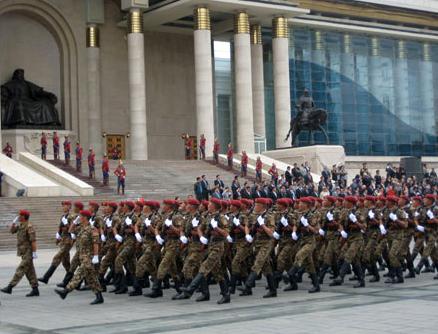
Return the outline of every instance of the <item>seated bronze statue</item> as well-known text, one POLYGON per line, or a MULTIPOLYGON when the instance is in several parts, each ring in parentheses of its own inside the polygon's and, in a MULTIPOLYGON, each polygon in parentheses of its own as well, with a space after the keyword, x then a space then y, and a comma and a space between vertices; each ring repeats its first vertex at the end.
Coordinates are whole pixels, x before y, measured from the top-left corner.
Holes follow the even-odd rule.
POLYGON ((57 127, 61 125, 56 107, 57 97, 52 93, 44 91, 44 89, 24 79, 24 69, 15 69, 11 80, 1 86, 1 104, 2 128, 35 128, 43 126, 52 126, 57 127))

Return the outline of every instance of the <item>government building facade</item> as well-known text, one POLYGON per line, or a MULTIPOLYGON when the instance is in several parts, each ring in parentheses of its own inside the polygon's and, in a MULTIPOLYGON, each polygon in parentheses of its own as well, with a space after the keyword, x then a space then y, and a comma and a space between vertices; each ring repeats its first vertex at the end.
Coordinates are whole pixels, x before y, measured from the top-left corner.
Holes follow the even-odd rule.
MULTIPOLYGON (((237 151, 258 152, 290 147, 290 141, 284 141, 292 119, 297 113, 296 104, 306 88, 313 98, 316 107, 327 110, 326 129, 330 145, 342 145, 348 156, 435 156, 438 152, 438 7, 435 1, 367 0, 356 1, 330 0, 256 1, 224 0, 0 0, 0 85, 7 83, 16 69, 23 69, 27 80, 56 95, 60 123, 58 133, 95 150, 98 157, 117 146, 124 158, 135 160, 158 159, 179 159, 184 157, 182 134, 190 134, 196 146, 202 133, 206 136, 206 154, 211 155, 215 138, 219 141, 223 153, 230 142, 237 151)), ((55 128, 10 127, 2 124, 1 134, 2 146, 9 141, 16 150, 36 151, 39 144, 38 136, 42 130, 51 133, 55 128)), ((305 131, 297 139, 297 145, 326 144, 323 132, 314 132, 310 139, 305 131)), ((4 96, 2 95, 2 121, 5 120, 4 96)))

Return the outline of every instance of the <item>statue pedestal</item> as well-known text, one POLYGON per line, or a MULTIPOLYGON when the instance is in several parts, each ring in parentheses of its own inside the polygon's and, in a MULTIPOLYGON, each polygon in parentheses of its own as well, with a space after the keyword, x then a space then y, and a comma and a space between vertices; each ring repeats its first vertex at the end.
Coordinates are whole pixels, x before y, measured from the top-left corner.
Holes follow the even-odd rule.
MULTIPOLYGON (((41 133, 45 132, 48 140, 47 159, 53 159, 53 143, 52 139, 54 130, 50 129, 46 130, 47 129, 3 129, 1 132, 3 146, 5 146, 8 141, 14 149, 14 158, 18 152, 28 152, 38 156, 41 156, 41 146, 40 142, 41 138, 41 133)), ((59 155, 62 160, 64 155, 63 146, 64 136, 68 135, 71 145, 73 151, 77 136, 75 132, 68 130, 57 130, 60 143, 59 155)))
MULTIPOLYGON (((316 145, 304 147, 292 148, 279 149, 265 152, 262 154, 273 159, 278 160, 290 165, 292 167, 295 162, 299 166, 307 161, 311 167, 311 172, 320 175, 325 165, 331 170, 332 166, 336 164, 345 164, 346 155, 343 146, 333 145, 316 145)), ((319 180, 313 180, 316 182, 319 180)))

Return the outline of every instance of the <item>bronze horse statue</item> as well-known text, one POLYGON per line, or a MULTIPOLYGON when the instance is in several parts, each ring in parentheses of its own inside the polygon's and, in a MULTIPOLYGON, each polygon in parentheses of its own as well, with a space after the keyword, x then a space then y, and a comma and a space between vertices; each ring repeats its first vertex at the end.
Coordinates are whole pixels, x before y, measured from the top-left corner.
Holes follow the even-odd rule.
POLYGON ((309 144, 313 144, 313 135, 312 135, 314 131, 321 131, 324 135, 326 140, 326 144, 329 144, 329 140, 328 135, 326 131, 323 126, 326 124, 327 118, 327 111, 323 109, 319 108, 314 108, 307 110, 302 110, 299 106, 295 106, 299 111, 296 117, 292 118, 290 124, 290 128, 285 139, 286 142, 291 135, 291 146, 293 147, 296 142, 296 137, 303 131, 308 131, 308 140, 309 144))

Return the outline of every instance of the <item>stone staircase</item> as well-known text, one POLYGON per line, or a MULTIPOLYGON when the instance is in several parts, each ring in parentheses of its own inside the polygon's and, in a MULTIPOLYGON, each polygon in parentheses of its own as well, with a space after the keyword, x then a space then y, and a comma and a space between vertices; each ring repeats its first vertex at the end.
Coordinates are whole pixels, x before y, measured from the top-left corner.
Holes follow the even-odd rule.
MULTIPOLYGON (((193 193, 193 185, 197 176, 205 174, 212 187, 215 175, 220 174, 225 184, 230 185, 235 173, 231 171, 224 170, 219 167, 204 161, 173 161, 151 160, 147 161, 125 161, 124 164, 127 171, 126 188, 125 196, 116 196, 116 180, 113 172, 117 165, 117 161, 110 161, 110 187, 96 187, 95 197, 74 197, 73 200, 80 200, 85 203, 92 199, 97 201, 110 200, 135 199, 141 197, 158 200, 177 197, 184 198, 188 195, 193 193)), ((62 213, 60 202, 67 197, 22 198, 0 198, 0 250, 10 250, 15 248, 16 236, 9 233, 8 226, 16 215, 19 209, 28 209, 31 213, 31 220, 35 226, 39 248, 55 248, 54 236, 57 228, 59 218, 62 213)), ((97 162, 95 184, 101 182, 100 162, 97 162)), ((83 169, 82 179, 87 182, 87 170, 83 169)), ((73 175, 78 176, 73 167, 62 168, 67 171, 72 170, 73 175)))

